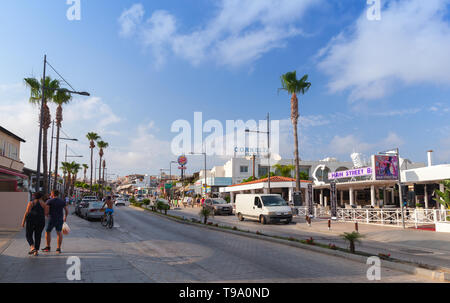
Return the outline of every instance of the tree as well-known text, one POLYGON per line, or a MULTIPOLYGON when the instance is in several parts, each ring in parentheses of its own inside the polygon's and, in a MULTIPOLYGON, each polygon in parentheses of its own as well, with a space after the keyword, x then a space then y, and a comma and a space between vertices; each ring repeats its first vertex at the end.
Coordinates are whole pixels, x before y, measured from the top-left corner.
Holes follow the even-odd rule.
POLYGON ((84 177, 83 181, 86 182, 86 175, 87 169, 90 167, 86 164, 82 164, 84 171, 84 177))
POLYGON ((446 180, 441 183, 444 185, 444 192, 442 192, 438 190, 436 190, 436 194, 438 195, 440 199, 437 201, 441 204, 447 209, 450 209, 450 180, 446 180))
POLYGON ((71 178, 70 179, 71 173, 71 164, 68 162, 62 162, 61 165, 61 170, 63 171, 64 175, 64 191, 63 195, 66 196, 68 192, 69 181, 71 178))
POLYGON ((70 170, 72 177, 70 189, 69 194, 69 196, 71 196, 73 195, 74 187, 78 172, 80 171, 81 167, 81 165, 77 163, 73 162, 71 162, 70 165, 70 170))
POLYGON ((213 217, 214 215, 210 208, 206 207, 202 207, 202 208, 199 213, 200 218, 203 218, 204 222, 204 224, 207 224, 207 221, 209 217, 213 217))
POLYGON ((55 164, 55 174, 53 186, 53 190, 56 190, 57 178, 58 171, 59 153, 59 148, 60 130, 63 119, 62 111, 63 113, 62 105, 65 104, 69 103, 72 98, 71 94, 68 93, 64 91, 57 91, 55 95, 54 94, 53 102, 57 104, 58 104, 58 106, 56 112, 56 124, 57 128, 56 141, 55 164))
POLYGON ((299 158, 298 135, 298 128, 299 110, 297 94, 301 94, 303 95, 308 91, 311 86, 311 82, 307 82, 308 78, 308 75, 304 75, 300 80, 297 80, 296 71, 292 71, 294 72, 289 72, 281 76, 281 82, 282 86, 281 90, 285 90, 292 95, 291 100, 291 121, 293 125, 294 138, 295 150, 295 164, 296 186, 296 191, 300 191, 300 173, 299 158))
MULTIPOLYGON (((29 99, 30 103, 35 104, 40 104, 42 98, 43 86, 46 88, 43 101, 42 134, 42 151, 43 185, 43 190, 46 195, 48 192, 48 158, 47 154, 48 150, 47 146, 48 136, 48 130, 50 126, 51 122, 51 117, 50 110, 47 103, 52 100, 55 94, 57 88, 59 88, 59 80, 53 80, 49 77, 46 77, 44 82, 42 78, 40 82, 35 78, 26 78, 24 79, 26 86, 30 88, 31 94, 29 99)), ((41 121, 41 117, 39 113, 39 121, 41 121)))
POLYGON ((351 253, 355 253, 355 244, 356 242, 360 243, 360 239, 364 237, 364 235, 358 233, 358 232, 355 231, 351 233, 344 232, 344 233, 340 235, 343 239, 349 242, 349 248, 351 253))
POLYGON ((87 138, 90 142, 91 156, 91 162, 90 169, 91 167, 90 180, 90 186, 92 192, 93 174, 93 150, 95 147, 95 142, 98 140, 100 140, 100 136, 94 132, 91 132, 86 135, 87 138))
POLYGON ((276 170, 276 175, 282 176, 285 177, 292 177, 292 176, 291 172, 296 169, 294 165, 286 165, 276 164, 274 166, 276 170))
POLYGON ((101 170, 102 166, 102 158, 104 154, 104 149, 105 149, 110 145, 106 142, 102 141, 97 141, 97 145, 100 150, 99 151, 100 162, 99 165, 99 179, 98 177, 99 182, 97 183, 101 184, 103 183, 102 178, 101 170))

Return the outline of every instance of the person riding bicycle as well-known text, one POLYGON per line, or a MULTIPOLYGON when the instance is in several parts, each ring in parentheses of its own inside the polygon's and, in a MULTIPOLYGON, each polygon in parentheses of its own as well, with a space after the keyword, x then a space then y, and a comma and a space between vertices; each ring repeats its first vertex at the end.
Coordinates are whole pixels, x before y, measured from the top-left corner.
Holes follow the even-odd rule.
POLYGON ((114 213, 113 206, 114 204, 111 198, 111 196, 107 196, 103 205, 101 208, 103 210, 106 204, 107 207, 105 211, 105 215, 107 215, 109 212, 112 215, 114 213))

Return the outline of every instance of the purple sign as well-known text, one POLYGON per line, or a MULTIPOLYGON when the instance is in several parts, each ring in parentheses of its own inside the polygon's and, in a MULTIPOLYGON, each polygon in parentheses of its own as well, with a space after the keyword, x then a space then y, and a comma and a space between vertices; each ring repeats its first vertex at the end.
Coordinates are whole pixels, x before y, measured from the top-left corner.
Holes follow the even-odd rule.
POLYGON ((372 175, 373 169, 370 167, 363 167, 365 168, 351 169, 353 170, 342 171, 330 173, 328 175, 328 179, 331 180, 345 178, 357 177, 364 176, 372 175))

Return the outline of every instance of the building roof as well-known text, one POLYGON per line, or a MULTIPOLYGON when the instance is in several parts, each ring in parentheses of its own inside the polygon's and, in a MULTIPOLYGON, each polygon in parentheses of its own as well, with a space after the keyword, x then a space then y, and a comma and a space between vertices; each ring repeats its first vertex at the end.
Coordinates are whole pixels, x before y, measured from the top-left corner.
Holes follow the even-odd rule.
MULTIPOLYGON (((277 176, 273 176, 269 178, 271 183, 278 182, 294 182, 297 180, 289 177, 277 176)), ((265 179, 256 180, 248 182, 237 184, 235 184, 228 187, 233 187, 245 185, 255 184, 260 183, 264 183, 268 182, 268 178, 263 178, 265 179)), ((312 183, 311 181, 301 180, 301 182, 306 183, 312 183)))
POLYGON ((25 140, 19 137, 13 133, 4 128, 0 126, 0 132, 2 132, 24 143, 26 142, 25 140))

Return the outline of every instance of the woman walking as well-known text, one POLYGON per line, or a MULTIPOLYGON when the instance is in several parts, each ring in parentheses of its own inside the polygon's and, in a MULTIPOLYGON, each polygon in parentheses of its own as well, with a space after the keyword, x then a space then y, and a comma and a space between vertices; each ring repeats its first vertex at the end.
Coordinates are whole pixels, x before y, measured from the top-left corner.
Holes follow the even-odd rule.
POLYGON ((30 246, 30 250, 28 254, 31 255, 37 256, 39 251, 40 247, 42 232, 45 226, 45 212, 46 206, 43 200, 43 193, 35 193, 33 196, 32 201, 29 202, 22 222, 22 227, 25 227, 26 222, 26 238, 30 246))

